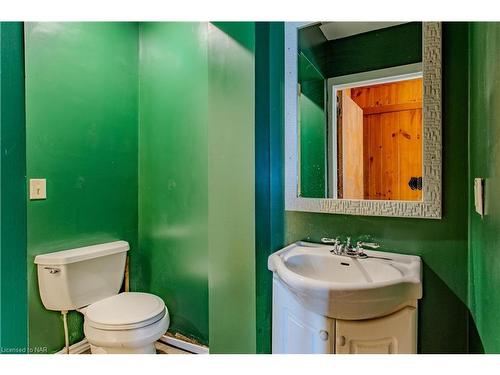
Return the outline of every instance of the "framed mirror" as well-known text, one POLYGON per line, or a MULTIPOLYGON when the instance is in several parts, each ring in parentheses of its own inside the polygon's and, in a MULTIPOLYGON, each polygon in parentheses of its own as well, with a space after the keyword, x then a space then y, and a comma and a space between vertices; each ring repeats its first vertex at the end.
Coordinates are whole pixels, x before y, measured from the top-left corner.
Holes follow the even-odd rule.
POLYGON ((285 204, 286 210, 359 215, 408 217, 441 219, 441 24, 437 22, 317 22, 313 23, 285 23, 285 168, 286 173, 285 204))

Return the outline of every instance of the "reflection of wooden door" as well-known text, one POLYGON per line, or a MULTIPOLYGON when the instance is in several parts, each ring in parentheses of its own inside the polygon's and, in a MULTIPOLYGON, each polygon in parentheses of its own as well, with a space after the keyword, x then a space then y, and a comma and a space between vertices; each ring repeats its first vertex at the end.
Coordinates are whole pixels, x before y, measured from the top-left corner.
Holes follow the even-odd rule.
POLYGON ((364 195, 366 199, 399 200, 422 200, 422 190, 412 190, 408 183, 412 177, 422 177, 422 79, 409 80, 350 89, 352 99, 363 109, 364 134, 365 168, 364 195))
POLYGON ((364 199, 364 181, 363 122, 363 110, 343 91, 341 98, 341 110, 342 156, 342 199, 364 199))

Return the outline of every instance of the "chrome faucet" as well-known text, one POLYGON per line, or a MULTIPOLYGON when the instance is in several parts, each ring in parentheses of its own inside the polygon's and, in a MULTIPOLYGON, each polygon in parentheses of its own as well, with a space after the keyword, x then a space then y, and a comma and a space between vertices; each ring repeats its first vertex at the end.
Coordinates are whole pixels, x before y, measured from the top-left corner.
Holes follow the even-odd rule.
POLYGON ((365 248, 370 249, 376 249, 380 247, 380 245, 376 243, 371 242, 358 241, 355 247, 351 245, 351 237, 347 237, 345 245, 340 241, 338 237, 334 238, 325 238, 320 239, 322 243, 331 245, 334 247, 329 251, 333 254, 347 256, 353 258, 361 258, 363 259, 368 257, 368 255, 364 253, 365 248))
POLYGON ((331 249, 330 251, 332 254, 341 255, 343 244, 342 246, 341 242, 338 237, 334 238, 335 239, 325 237, 321 239, 321 242, 325 244, 332 245, 333 247, 332 251, 331 249))

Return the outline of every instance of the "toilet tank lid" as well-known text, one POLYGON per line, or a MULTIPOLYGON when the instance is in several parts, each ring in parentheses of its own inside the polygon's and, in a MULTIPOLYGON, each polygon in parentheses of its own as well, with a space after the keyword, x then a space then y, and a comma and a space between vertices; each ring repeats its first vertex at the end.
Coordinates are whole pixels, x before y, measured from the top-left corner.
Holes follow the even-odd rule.
POLYGON ((34 263, 41 265, 61 265, 73 263, 100 257, 125 252, 129 250, 129 244, 125 241, 116 241, 112 242, 95 245, 88 246, 61 251, 38 255, 35 258, 34 263))

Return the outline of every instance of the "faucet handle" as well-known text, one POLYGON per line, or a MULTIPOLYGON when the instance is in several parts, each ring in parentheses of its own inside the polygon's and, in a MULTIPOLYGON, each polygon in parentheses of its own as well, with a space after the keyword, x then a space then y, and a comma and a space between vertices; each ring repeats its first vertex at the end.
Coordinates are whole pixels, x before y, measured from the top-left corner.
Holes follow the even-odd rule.
POLYGON ((333 244, 335 245, 339 243, 339 238, 337 237, 333 239, 325 237, 321 239, 321 242, 325 244, 333 244))
POLYGON ((368 242, 358 241, 357 243, 357 247, 360 248, 378 249, 381 246, 377 243, 371 242, 372 243, 368 242))

